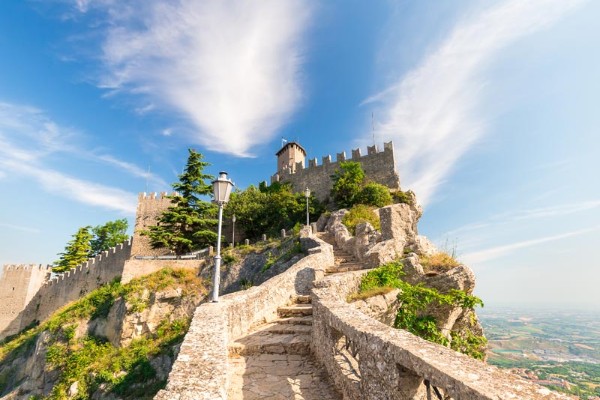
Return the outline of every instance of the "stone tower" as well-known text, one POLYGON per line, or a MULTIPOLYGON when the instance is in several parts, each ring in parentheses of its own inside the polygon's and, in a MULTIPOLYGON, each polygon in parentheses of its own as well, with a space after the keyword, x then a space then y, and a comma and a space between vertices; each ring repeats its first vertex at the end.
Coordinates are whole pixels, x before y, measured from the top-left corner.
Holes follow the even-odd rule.
POLYGON ((292 173, 296 172, 297 163, 301 163, 303 169, 305 165, 306 151, 299 143, 293 141, 287 143, 276 153, 277 157, 277 170, 280 174, 285 171, 285 172, 292 173))

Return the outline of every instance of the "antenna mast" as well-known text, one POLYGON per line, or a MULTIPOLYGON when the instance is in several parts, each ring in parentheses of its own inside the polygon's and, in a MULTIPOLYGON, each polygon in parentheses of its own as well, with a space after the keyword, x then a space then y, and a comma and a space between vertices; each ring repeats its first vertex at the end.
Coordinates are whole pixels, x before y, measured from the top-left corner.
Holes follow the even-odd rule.
POLYGON ((375 137, 374 120, 374 112, 372 112, 372 132, 373 142, 374 146, 376 144, 375 141, 375 137))

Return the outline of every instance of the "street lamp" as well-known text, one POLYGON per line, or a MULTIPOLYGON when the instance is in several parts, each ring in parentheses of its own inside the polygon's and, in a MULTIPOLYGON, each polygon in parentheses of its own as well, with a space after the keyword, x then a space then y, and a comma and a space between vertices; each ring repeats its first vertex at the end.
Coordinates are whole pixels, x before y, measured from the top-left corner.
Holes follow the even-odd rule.
POLYGON ((219 177, 212 182, 214 198, 213 202, 217 204, 219 208, 218 215, 218 226, 217 249, 217 253, 214 258, 215 264, 212 299, 213 302, 218 302, 220 277, 220 268, 221 258, 220 254, 221 244, 222 220, 222 214, 224 205, 228 202, 231 191, 234 185, 231 180, 227 178, 227 172, 219 172, 219 177))
POLYGON ((233 226, 232 229, 232 242, 234 248, 235 246, 235 227, 236 217, 234 213, 232 217, 232 222, 233 226))
POLYGON ((308 187, 307 186, 305 190, 306 204, 306 226, 309 226, 309 198, 311 193, 308 187))

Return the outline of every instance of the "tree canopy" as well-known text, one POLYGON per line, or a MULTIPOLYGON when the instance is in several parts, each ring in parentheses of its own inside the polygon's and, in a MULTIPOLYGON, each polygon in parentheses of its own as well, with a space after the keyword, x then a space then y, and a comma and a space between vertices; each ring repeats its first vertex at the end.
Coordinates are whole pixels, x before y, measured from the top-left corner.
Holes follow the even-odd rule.
POLYGON ((173 204, 159 217, 157 225, 151 227, 143 233, 149 236, 152 248, 167 248, 179 255, 216 243, 217 235, 213 228, 217 225, 217 206, 208 201, 202 199, 202 196, 212 197, 212 187, 210 183, 215 177, 204 173, 204 169, 211 164, 202 160, 204 155, 189 148, 188 160, 183 173, 178 176, 179 181, 171 185, 178 195, 169 196, 173 204))
MULTIPOLYGON (((262 185, 258 187, 251 186, 242 191, 238 190, 232 193, 229 203, 225 209, 225 218, 230 219, 235 213, 237 222, 244 231, 247 237, 251 239, 258 239, 262 234, 277 235, 281 229, 291 229, 297 224, 303 224, 306 220, 306 199, 303 193, 293 193, 289 184, 274 183, 270 186, 262 185)), ((323 206, 312 194, 309 200, 309 212, 313 222, 323 210, 323 206)))
POLYGON ((114 221, 110 221, 103 225, 99 225, 91 229, 94 237, 90 241, 91 248, 91 255, 92 257, 117 245, 127 240, 129 237, 126 232, 128 228, 128 223, 126 219, 119 219, 114 221))
POLYGON ((77 232, 72 236, 72 240, 68 242, 63 253, 59 253, 60 259, 54 262, 53 272, 64 272, 76 267, 87 260, 90 256, 91 250, 91 246, 90 242, 93 236, 90 231, 91 227, 89 226, 79 228, 77 232))
POLYGON ((349 208, 355 203, 355 199, 362 187, 365 178, 365 174, 359 162, 347 161, 349 162, 342 162, 339 167, 334 173, 332 177, 333 182, 332 191, 332 197, 336 204, 341 208, 349 208))

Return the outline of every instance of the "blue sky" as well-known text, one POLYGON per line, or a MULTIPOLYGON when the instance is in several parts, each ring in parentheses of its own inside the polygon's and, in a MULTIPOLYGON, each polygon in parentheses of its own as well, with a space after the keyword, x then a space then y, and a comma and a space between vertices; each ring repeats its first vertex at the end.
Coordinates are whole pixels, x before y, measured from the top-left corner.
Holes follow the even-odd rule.
POLYGON ((402 189, 414 189, 425 209, 419 231, 460 257, 478 276, 477 294, 490 304, 513 303, 600 307, 600 256, 596 250, 600 237, 600 134, 600 75, 600 24, 600 3, 585 0, 413 1, 216 1, 61 0, 57 1, 0 1, 0 232, 0 263, 51 263, 78 227, 126 217, 133 226, 137 192, 167 191, 185 162, 188 147, 196 148, 212 163, 211 174, 225 169, 240 188, 269 178, 276 168, 274 155, 284 138, 299 140, 313 158, 359 147, 394 140, 402 189))

